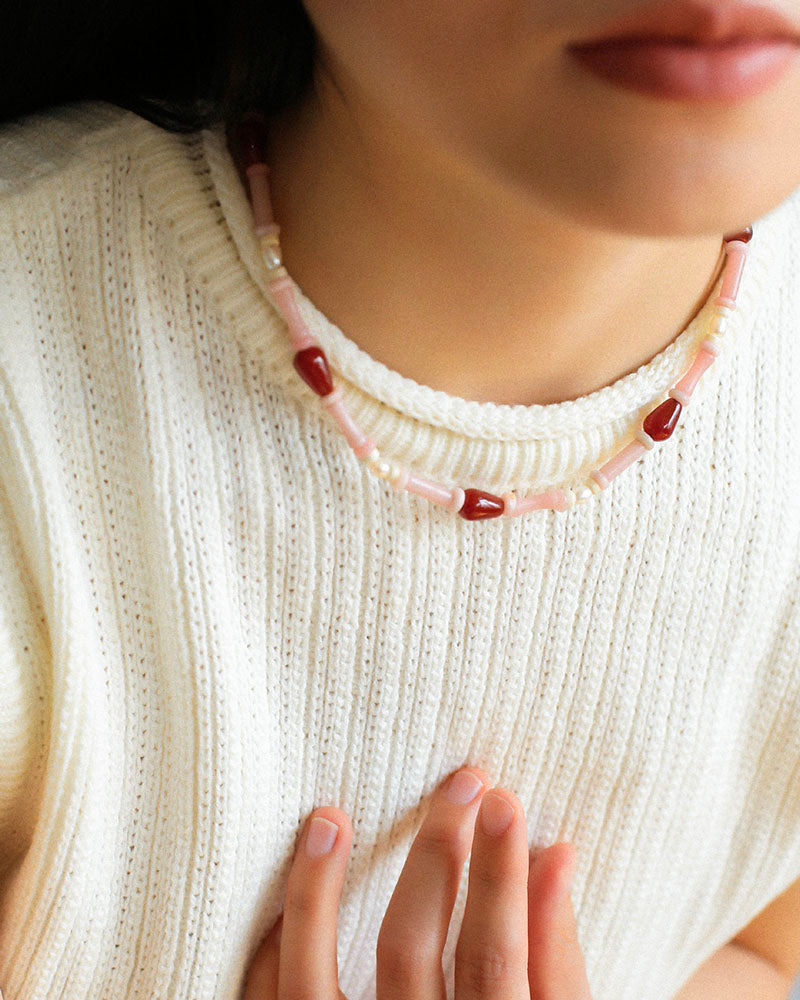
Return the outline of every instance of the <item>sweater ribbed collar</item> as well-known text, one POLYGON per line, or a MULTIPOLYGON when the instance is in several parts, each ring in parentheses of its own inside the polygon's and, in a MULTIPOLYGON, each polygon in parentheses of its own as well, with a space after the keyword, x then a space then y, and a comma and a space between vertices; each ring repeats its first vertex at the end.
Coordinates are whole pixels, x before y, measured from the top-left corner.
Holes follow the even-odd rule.
MULTIPOLYGON (((451 483, 468 462, 494 454, 493 467, 483 466, 481 487, 531 487, 548 474, 546 461, 537 473, 537 446, 562 453, 557 463, 568 475, 606 445, 635 430, 644 414, 661 400, 689 366, 705 333, 722 277, 688 326, 663 350, 638 369, 593 392, 568 401, 544 405, 514 405, 466 400, 414 381, 371 357, 320 311, 295 283, 297 303, 308 327, 326 352, 336 383, 341 385, 353 415, 390 455, 405 460, 416 455, 416 470, 451 483), (563 453, 576 452, 571 471, 563 463, 563 453), (451 463, 443 457, 447 452, 458 453, 451 463), (494 445, 517 453, 500 454, 494 445)), ((150 201, 160 220, 170 226, 187 267, 246 350, 257 356, 267 372, 286 392, 307 401, 310 393, 292 366, 292 353, 285 325, 271 299, 247 195, 227 146, 222 125, 189 135, 172 134, 136 116, 140 136, 136 156, 143 196, 150 201)), ((736 343, 751 330, 754 312, 777 254, 779 208, 753 223, 755 233, 724 355, 703 380, 713 380, 715 367, 722 377, 727 365, 736 365, 736 343)))

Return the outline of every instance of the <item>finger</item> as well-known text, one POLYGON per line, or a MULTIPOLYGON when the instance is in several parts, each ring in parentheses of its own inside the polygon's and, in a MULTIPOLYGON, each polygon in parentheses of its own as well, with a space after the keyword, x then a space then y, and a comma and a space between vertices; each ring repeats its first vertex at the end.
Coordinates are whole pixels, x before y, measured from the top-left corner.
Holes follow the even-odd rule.
POLYGON ((458 771, 436 789, 422 825, 412 845, 383 919, 377 941, 377 1000, 444 1000, 446 994, 442 965, 442 956, 463 867, 471 847, 475 818, 481 797, 489 783, 486 773, 480 769, 469 767, 458 771))
POLYGON ((348 853, 352 839, 352 827, 346 813, 333 807, 321 807, 313 812, 305 824, 288 877, 284 906, 284 915, 280 951, 278 986, 278 1000, 289 997, 319 1000, 335 1000, 339 996, 337 956, 337 918, 348 853))
POLYGON ((455 993, 457 1000, 527 1000, 529 993, 527 973, 528 944, 527 925, 528 838, 523 808, 518 798, 507 789, 494 788, 484 795, 475 825, 466 906, 455 956, 455 993))
POLYGON ((575 915, 571 899, 570 884, 577 858, 574 845, 562 841, 543 850, 533 859, 528 886, 529 907, 528 922, 529 945, 528 952, 528 977, 532 996, 540 1000, 561 1000, 564 996, 574 1000, 591 1000, 583 952, 579 944, 575 915))
POLYGON ((263 938, 249 964, 241 1000, 276 1000, 278 993, 278 978, 280 935, 283 914, 281 913, 272 927, 263 938))

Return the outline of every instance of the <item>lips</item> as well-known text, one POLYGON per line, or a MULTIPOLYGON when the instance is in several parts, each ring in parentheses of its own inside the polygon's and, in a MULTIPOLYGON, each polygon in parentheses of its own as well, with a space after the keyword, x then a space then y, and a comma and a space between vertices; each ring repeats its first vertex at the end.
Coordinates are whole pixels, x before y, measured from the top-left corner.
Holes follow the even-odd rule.
POLYGON ((592 36, 575 40, 574 45, 579 46, 631 39, 656 38, 710 45, 751 38, 785 39, 800 43, 800 20, 796 23, 772 6, 737 2, 733 0, 670 0, 666 3, 639 10, 631 11, 598 29, 592 36))
POLYGON ((773 7, 739 3, 734 0, 672 0, 665 4, 629 13, 602 28, 593 36, 567 46, 567 52, 594 75, 607 82, 638 92, 675 100, 740 100, 757 95, 775 84, 795 62, 800 51, 800 28, 773 7))
POLYGON ((775 84, 796 60, 800 48, 797 43, 783 39, 748 38, 738 41, 705 45, 669 40, 645 39, 609 42, 570 49, 570 53, 590 72, 607 83, 637 92, 666 99, 702 101, 718 100, 735 101, 756 96, 775 84))

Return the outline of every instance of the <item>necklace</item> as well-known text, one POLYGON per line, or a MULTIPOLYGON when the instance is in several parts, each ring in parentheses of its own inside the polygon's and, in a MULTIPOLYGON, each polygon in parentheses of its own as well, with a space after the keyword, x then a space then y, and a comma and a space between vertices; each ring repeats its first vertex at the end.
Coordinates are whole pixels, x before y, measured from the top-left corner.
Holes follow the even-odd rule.
POLYGON ((234 139, 247 180, 254 225, 268 276, 268 289, 274 303, 286 323, 294 352, 293 365, 299 375, 321 400, 355 453, 379 477, 388 481, 395 491, 408 490, 471 521, 503 516, 514 517, 533 511, 547 509, 563 512, 606 490, 617 476, 657 444, 670 438, 702 375, 721 352, 724 334, 734 311, 753 230, 751 226, 723 237, 724 264, 722 285, 705 335, 687 372, 669 391, 666 399, 646 416, 636 431, 632 440, 600 467, 592 470, 584 481, 519 498, 512 491, 499 496, 475 488, 449 487, 427 479, 382 455, 375 441, 364 433, 349 413, 340 388, 334 385, 326 355, 305 324, 298 309, 290 276, 283 265, 279 237, 280 228, 274 221, 268 183, 266 118, 258 112, 247 112, 237 124, 234 139))

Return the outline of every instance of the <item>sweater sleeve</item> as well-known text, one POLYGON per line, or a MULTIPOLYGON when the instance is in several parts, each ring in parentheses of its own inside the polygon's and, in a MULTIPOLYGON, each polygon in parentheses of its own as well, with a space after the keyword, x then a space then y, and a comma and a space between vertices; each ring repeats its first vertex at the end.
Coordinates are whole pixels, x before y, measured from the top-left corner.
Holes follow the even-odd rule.
POLYGON ((5 362, 13 320, 8 285, 0 268, 0 880, 29 843, 42 794, 48 744, 50 656, 45 616, 30 561, 33 536, 32 486, 20 473, 18 455, 25 450, 24 424, 5 362))
POLYGON ((48 645, 41 606, 31 584, 20 535, 11 512, 8 490, 3 485, 0 489, 0 879, 30 841, 42 791, 47 749, 46 707, 50 701, 46 688, 47 679, 48 645))
POLYGON ((30 843, 42 798, 49 743, 51 707, 51 656, 46 617, 40 593, 40 577, 33 564, 38 548, 36 518, 37 496, 35 446, 30 436, 25 401, 36 395, 35 370, 30 365, 30 347, 36 338, 25 277, 30 278, 20 256, 15 227, 19 214, 0 190, 0 890, 9 870, 30 843))

